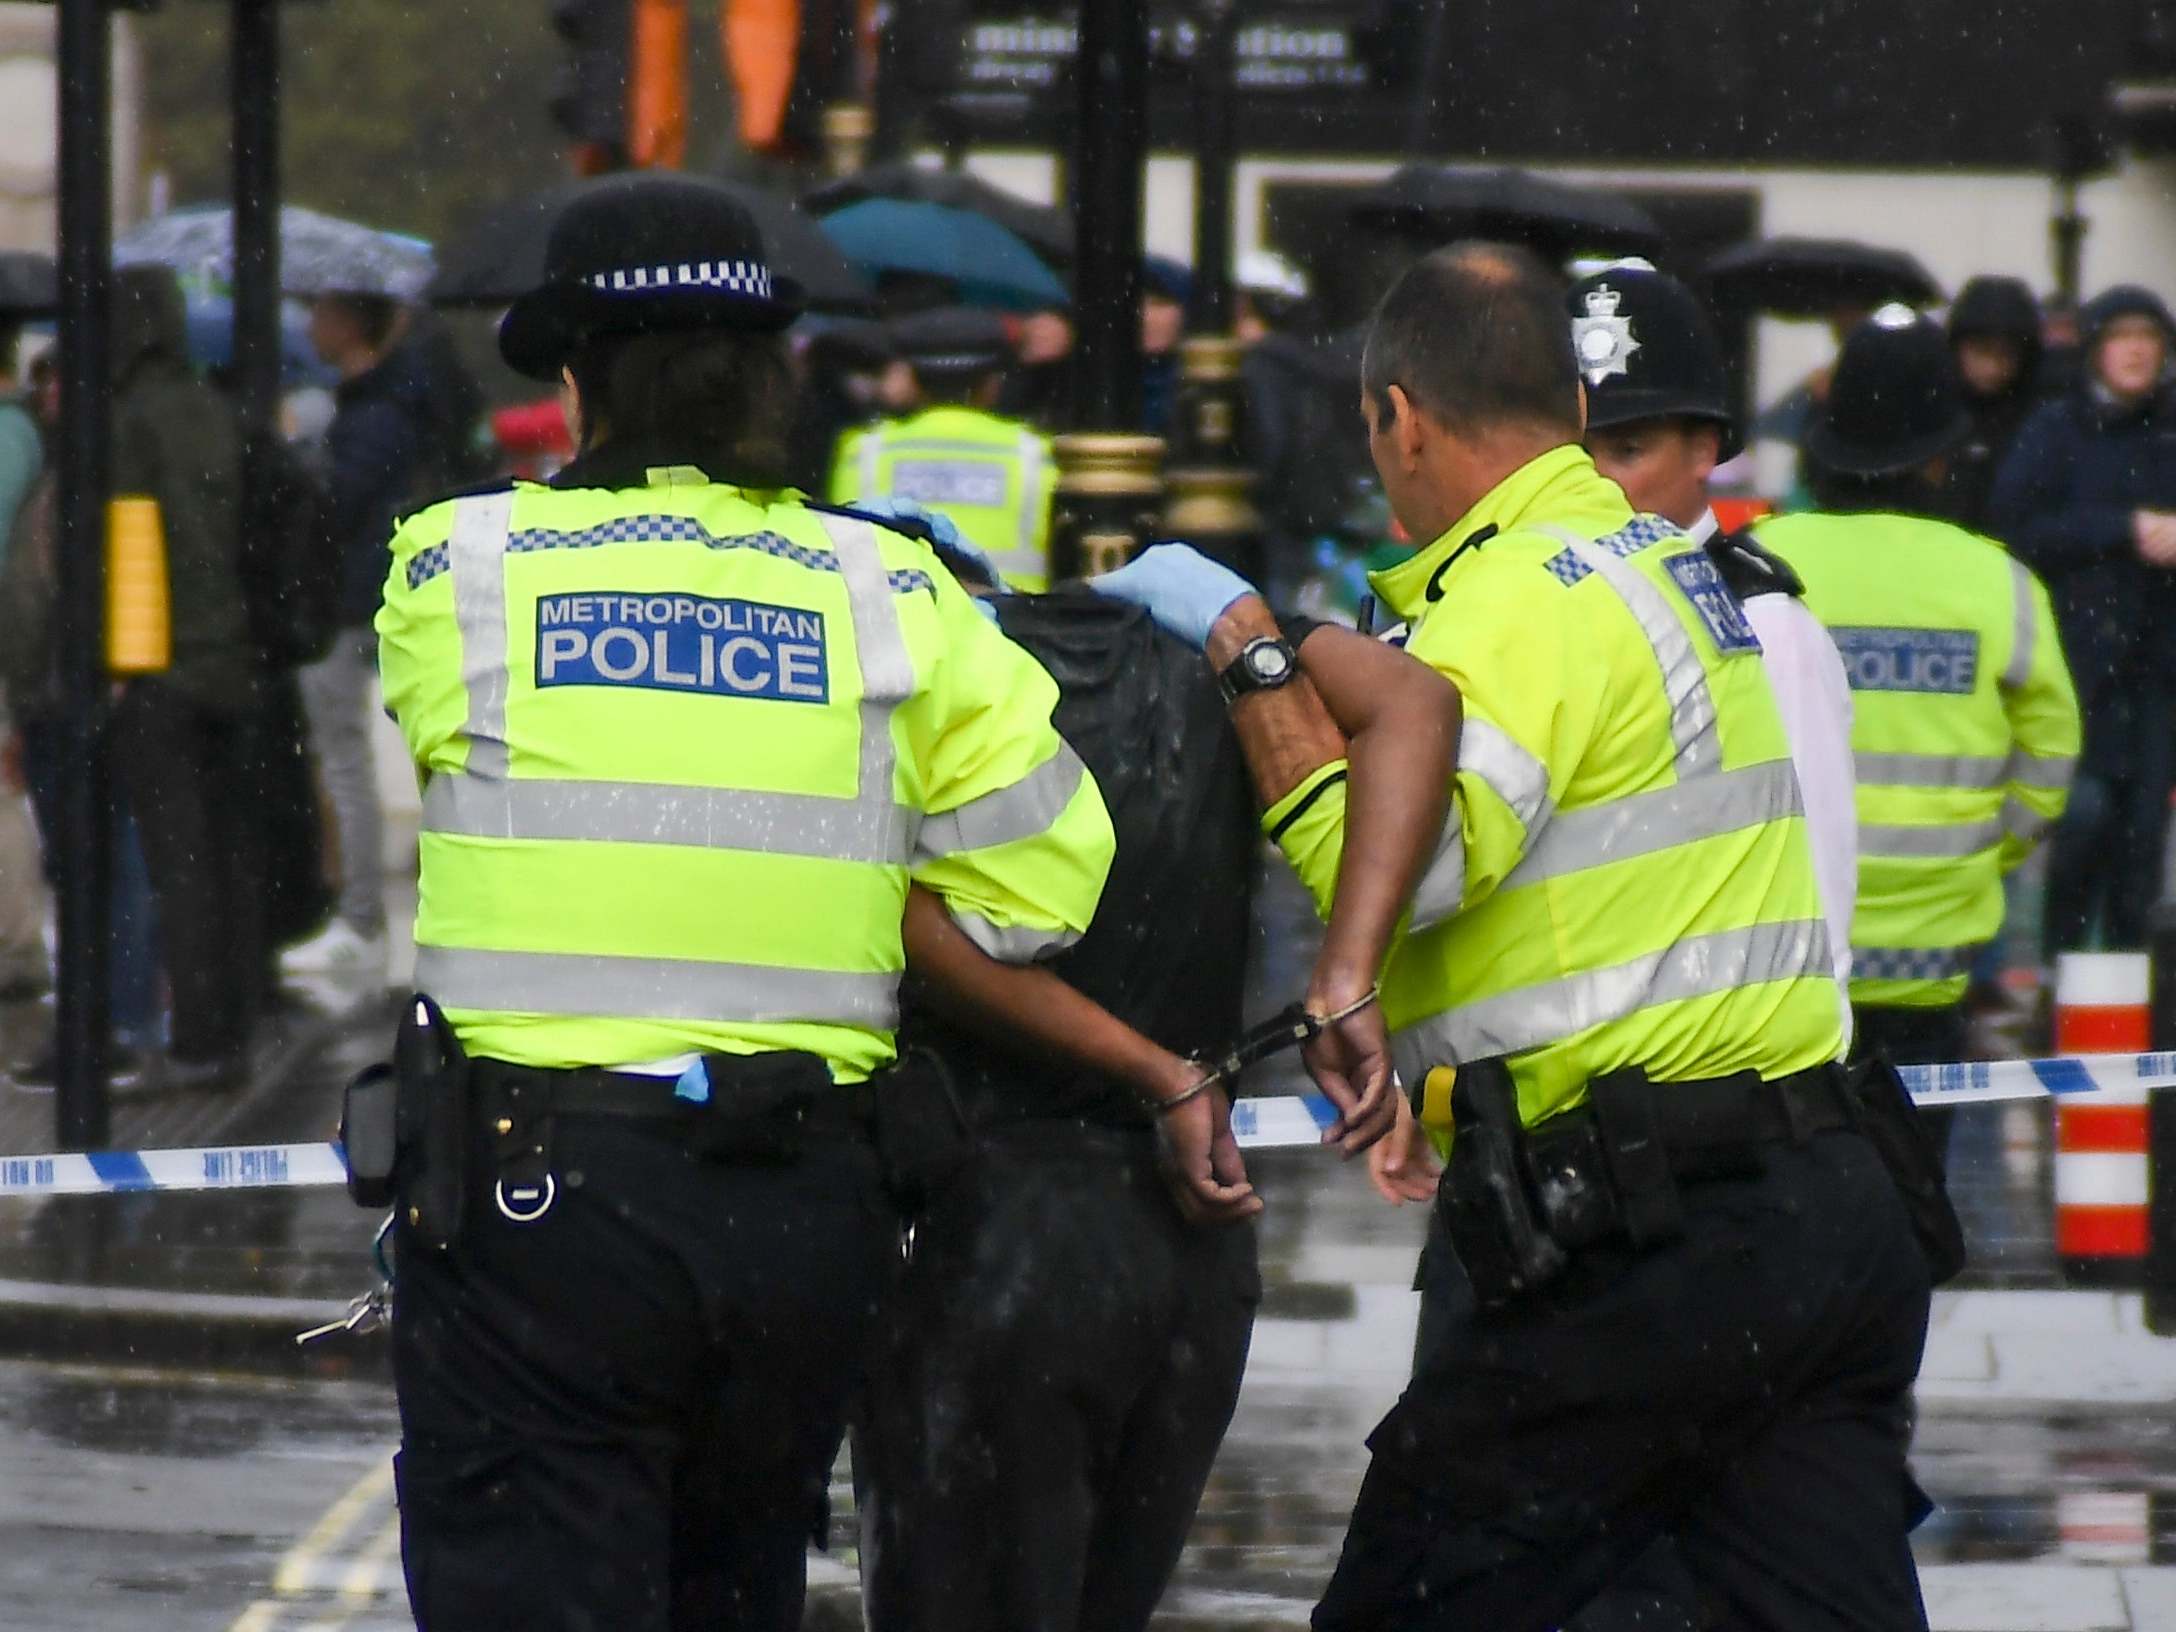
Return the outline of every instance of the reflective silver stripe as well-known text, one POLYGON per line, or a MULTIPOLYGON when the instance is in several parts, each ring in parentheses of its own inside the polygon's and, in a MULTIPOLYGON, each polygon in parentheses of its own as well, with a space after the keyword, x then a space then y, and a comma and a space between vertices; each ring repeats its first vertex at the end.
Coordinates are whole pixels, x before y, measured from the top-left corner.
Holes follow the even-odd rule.
POLYGON ((2043 756, 2029 753, 2020 747, 2009 756, 2005 780, 2024 787, 2058 792, 2068 790, 2075 776, 2076 760, 2075 755, 2043 756))
POLYGON ((876 500, 886 497, 882 476, 882 461, 887 451, 882 433, 876 429, 862 433, 859 446, 859 463, 860 473, 857 497, 864 500, 876 500))
POLYGON ((2009 562, 2013 585, 2013 615, 2011 655, 2000 678, 2001 685, 2012 690, 2022 687, 2030 678, 2035 652, 2037 625, 2031 591, 2032 581, 2029 570, 2013 557, 2009 562))
POLYGON ((2036 811, 2012 795, 2005 800, 2000 817, 2001 831, 2005 837, 2020 840, 2028 844, 2037 844, 2053 827, 2055 819, 2036 811))
POLYGON ((1895 980, 1940 981, 1961 977, 1969 972, 1973 948, 1883 948, 1853 947, 1852 952, 1852 980, 1895 980))
POLYGON ((514 493, 498 492, 462 497, 453 503, 449 548, 455 616, 462 649, 462 672, 468 707, 463 729, 468 741, 467 770, 478 778, 504 778, 508 764, 507 732, 508 644, 504 566, 514 493))
POLYGON ((985 849, 1046 833, 1059 819, 1075 797, 1088 771, 1071 749, 1061 742, 1056 752, 1019 781, 948 811, 923 816, 916 853, 919 859, 931 859, 957 853, 985 849))
POLYGON ((1420 1082, 1431 1067, 1526 1051, 1663 1003, 1707 996, 1766 982, 1809 977, 1833 978, 1825 922, 1819 918, 1776 922, 1682 939, 1666 948, 1609 968, 1582 972, 1500 994, 1431 1017, 1398 1031, 1392 1042, 1393 1061, 1405 1082, 1420 1082))
POLYGON ((1036 544, 1042 518, 1038 498, 1043 462, 1041 438, 1034 431, 1024 429, 1020 434, 1018 449, 1019 492, 1017 501, 1016 546, 1010 559, 1015 569, 1039 576, 1046 569, 1036 544))
POLYGON ((846 587, 864 693, 859 706, 861 737, 857 798, 864 803, 887 807, 893 802, 896 753, 890 730, 892 707, 914 691, 915 674, 872 524, 850 516, 813 511, 831 543, 846 587))
POLYGON ((815 1022, 889 1029, 897 1022, 897 974, 796 969, 691 960, 471 949, 418 945, 414 982, 448 1008, 503 1013, 748 1023, 815 1022))
POLYGON ((1463 902, 1465 871, 1465 848, 1460 814, 1454 806, 1448 814, 1439 848, 1413 891, 1409 932, 1429 930, 1455 915, 1463 902))
POLYGON ((1720 758, 1717 718, 1704 667, 1683 624, 1661 591, 1622 559, 1565 529, 1550 527, 1541 529, 1560 539, 1580 563, 1604 579, 1624 602, 1647 637, 1660 669, 1671 712, 1676 771, 1681 780, 1714 769, 1720 758))
POLYGON ((1894 859, 1955 858, 1973 855, 2000 842, 2002 823, 1992 819, 1969 823, 1914 825, 1861 823, 1858 830, 1861 857, 1894 859))
POLYGON ((1077 943, 1081 937, 1080 932, 1068 929, 1045 930, 1024 926, 999 926, 969 909, 953 906, 949 909, 963 932, 988 956, 1002 963, 1022 965, 1055 955, 1077 943))
POLYGON ((888 438, 886 451, 897 457, 913 457, 927 455, 971 456, 993 461, 1004 461, 1010 457, 1010 450, 998 443, 985 441, 915 438, 888 438))
POLYGON ((795 794, 659 784, 578 780, 492 780, 454 772, 434 774, 423 795, 422 827, 425 832, 458 836, 662 844, 899 865, 907 861, 916 824, 915 812, 895 804, 795 794))
POLYGON ((1793 762, 1782 759, 1693 779, 1578 810, 1557 810, 1546 832, 1502 886, 1509 889, 1802 814, 1803 804, 1793 762))
POLYGON ((1548 768, 1500 728, 1469 714, 1462 724, 1457 762, 1459 772, 1476 776, 1501 798, 1527 831, 1530 843, 1536 831, 1550 819, 1548 768))
POLYGON ((1989 789, 2001 786, 2007 778, 2007 760, 1992 756, 1954 756, 1861 752, 1854 755, 1858 782, 1867 785, 1989 789))

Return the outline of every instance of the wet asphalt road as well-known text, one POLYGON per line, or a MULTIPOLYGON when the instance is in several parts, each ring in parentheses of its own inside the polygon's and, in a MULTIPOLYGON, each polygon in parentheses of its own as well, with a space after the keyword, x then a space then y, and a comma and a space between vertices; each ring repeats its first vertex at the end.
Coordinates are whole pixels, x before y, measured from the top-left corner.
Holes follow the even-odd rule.
MULTIPOLYGON (((273 1381, 222 1374, 0 1362, 0 1628, 262 1632, 301 1627, 372 1632, 404 1626, 388 1460, 397 1429, 389 1390, 356 1381, 273 1381)), ((1362 1437, 1398 1391, 1411 1338, 1409 1279, 1422 1217, 1381 1207, 1357 1171, 1320 1152, 1259 1155, 1256 1174, 1272 1206, 1262 1225, 1268 1294, 1238 1415, 1160 1625, 1168 1629, 1296 1626, 1328 1572, 1363 1465, 1362 1437)), ((2148 1564, 2176 1556, 2176 1424, 2165 1409, 2116 1410, 2083 1402, 2074 1410, 2021 1412, 1938 1405, 1922 1410, 1919 1475, 1943 1508, 1920 1536, 1924 1560, 2002 1565, 2148 1564)), ((2030 1118, 1982 1110, 1961 1134, 1962 1185, 1991 1283, 2047 1283, 2044 1160, 2030 1118)), ((2026 1596, 1987 1619, 1959 1609, 1947 1624, 2003 1632, 2176 1624, 2077 1612, 2077 1576, 2062 1575, 2052 1610, 2026 1596)), ((857 1625, 851 1582, 851 1523, 838 1490, 834 1557, 813 1562, 812 1627, 857 1625)), ((1999 1586, 2037 1573, 1990 1575, 1999 1586)), ((2153 1586, 2163 1571, 2133 1572, 2153 1586)))

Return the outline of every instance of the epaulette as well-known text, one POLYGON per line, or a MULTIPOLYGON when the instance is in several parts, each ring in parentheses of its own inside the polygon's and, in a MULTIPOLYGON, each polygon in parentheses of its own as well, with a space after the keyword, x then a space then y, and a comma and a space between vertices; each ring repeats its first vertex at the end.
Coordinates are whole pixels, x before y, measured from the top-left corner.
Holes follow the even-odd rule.
POLYGON ((506 477, 479 482, 441 493, 397 511, 394 517, 395 528, 403 525, 414 516, 437 505, 464 498, 512 491, 517 485, 516 478, 506 477))
POLYGON ((1763 594, 1781 594, 1803 599, 1805 585, 1790 564, 1758 543, 1749 532, 1717 533, 1705 546, 1730 591, 1741 601, 1763 594))
POLYGON ((865 512, 848 506, 804 500, 804 507, 812 511, 845 517, 885 528, 933 547, 938 543, 934 528, 925 520, 865 512))

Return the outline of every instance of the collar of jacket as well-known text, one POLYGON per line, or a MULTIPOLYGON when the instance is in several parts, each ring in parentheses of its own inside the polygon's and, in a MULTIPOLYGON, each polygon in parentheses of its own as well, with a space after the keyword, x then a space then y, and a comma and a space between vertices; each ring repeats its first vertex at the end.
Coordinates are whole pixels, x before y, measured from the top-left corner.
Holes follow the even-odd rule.
POLYGON ((551 478, 549 485, 555 489, 624 489, 652 487, 721 485, 736 487, 751 493, 786 492, 771 485, 726 482, 712 476, 697 462, 668 449, 637 446, 620 447, 610 442, 577 456, 551 478))
POLYGON ((1382 602, 1404 620, 1416 618, 1443 595, 1451 578, 1489 538, 1513 531, 1530 521, 1584 508, 1617 493, 1596 470, 1588 453, 1577 444, 1564 444, 1534 458, 1503 479, 1441 536, 1402 564, 1370 575, 1371 585, 1382 602), (1606 494, 1590 492, 1599 486, 1606 494))

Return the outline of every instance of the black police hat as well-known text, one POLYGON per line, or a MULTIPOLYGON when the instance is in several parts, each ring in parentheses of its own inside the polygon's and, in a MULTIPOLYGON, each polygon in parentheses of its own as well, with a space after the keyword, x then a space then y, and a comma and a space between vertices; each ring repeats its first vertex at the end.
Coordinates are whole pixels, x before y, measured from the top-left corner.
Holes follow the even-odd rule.
POLYGON ((600 183, 569 204, 552 226, 546 250, 543 284, 515 301, 499 327, 500 351, 509 365, 530 378, 552 380, 586 336, 704 329, 777 332, 799 315, 803 303, 798 285, 770 271, 759 227, 744 205, 725 191, 690 177, 644 173, 600 183))
POLYGON ((1642 261, 1624 261, 1575 282, 1569 293, 1575 355, 1587 389, 1588 427, 1599 428, 1661 418, 1692 418, 1715 422, 1722 432, 1721 458, 1733 457, 1741 445, 1729 403, 1728 378, 1720 343, 1706 312, 1686 284, 1642 261))
POLYGON ((1893 304, 1881 308, 1848 335, 1833 375, 1823 416, 1810 427, 1803 442, 1806 453, 1820 464, 1847 476, 1873 477, 1913 470, 1951 450, 1969 434, 1972 424, 1948 340, 1940 326, 1904 305, 1893 304))
POLYGON ((991 372, 1005 367, 1013 357, 1011 343, 1004 321, 994 313, 962 307, 948 307, 919 312, 896 319, 885 327, 893 351, 919 372, 936 375, 971 375, 991 372))

